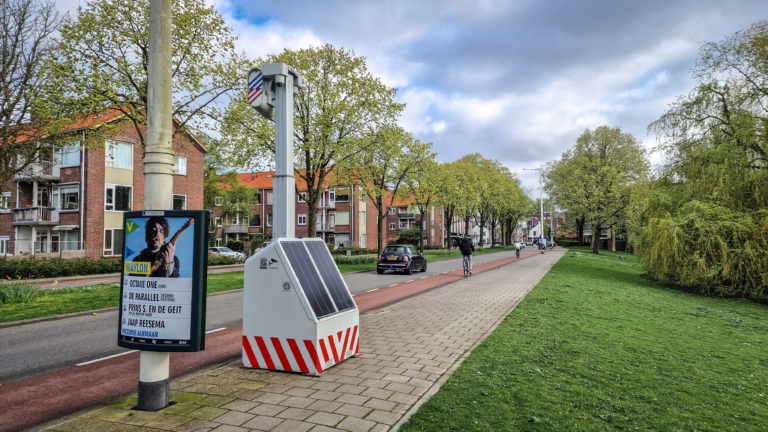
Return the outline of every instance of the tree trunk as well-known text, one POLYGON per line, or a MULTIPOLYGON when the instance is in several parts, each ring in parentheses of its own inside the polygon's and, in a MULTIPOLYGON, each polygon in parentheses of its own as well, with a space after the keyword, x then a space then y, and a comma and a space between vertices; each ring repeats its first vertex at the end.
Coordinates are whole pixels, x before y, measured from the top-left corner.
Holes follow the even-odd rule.
POLYGON ((601 231, 599 226, 595 228, 593 225, 592 236, 592 241, 591 245, 592 249, 592 253, 599 254, 599 243, 600 231, 601 231))
POLYGON ((616 248, 615 231, 613 226, 609 229, 611 229, 611 244, 612 242, 611 250, 612 252, 616 252, 616 248))
POLYGON ((470 219, 471 217, 468 213, 465 217, 465 231, 464 235, 467 236, 471 235, 470 234, 471 229, 470 228, 470 219))
MULTIPOLYGON (((319 196, 316 194, 313 201, 309 196, 307 196, 308 210, 307 220, 308 236, 310 238, 316 237, 317 232, 316 229, 316 218, 318 211, 319 196)), ((262 221, 262 224, 265 225, 267 221, 262 221)))
POLYGON ((583 219, 576 219, 577 229, 577 236, 578 244, 579 246, 583 246, 584 240, 584 223, 583 219))
POLYGON ((480 233, 479 244, 481 247, 485 244, 483 243, 484 235, 485 220, 481 215, 480 224, 480 233))
POLYGON ((377 213, 378 211, 377 220, 377 245, 378 253, 380 256, 383 250, 383 245, 382 226, 383 222, 386 218, 387 213, 386 208, 383 204, 383 199, 379 196, 377 199, 377 213))

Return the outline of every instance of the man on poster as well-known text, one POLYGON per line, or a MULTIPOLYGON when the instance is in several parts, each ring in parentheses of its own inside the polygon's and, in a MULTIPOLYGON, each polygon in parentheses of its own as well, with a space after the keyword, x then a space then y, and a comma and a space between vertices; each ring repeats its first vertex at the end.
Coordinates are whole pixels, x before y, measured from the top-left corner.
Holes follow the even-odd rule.
POLYGON ((151 263, 151 269, 150 277, 171 277, 176 278, 180 277, 179 269, 180 265, 179 259, 175 255, 175 241, 165 242, 170 234, 171 227, 168 221, 162 217, 150 217, 145 224, 145 240, 147 245, 133 261, 140 262, 147 262, 151 263))

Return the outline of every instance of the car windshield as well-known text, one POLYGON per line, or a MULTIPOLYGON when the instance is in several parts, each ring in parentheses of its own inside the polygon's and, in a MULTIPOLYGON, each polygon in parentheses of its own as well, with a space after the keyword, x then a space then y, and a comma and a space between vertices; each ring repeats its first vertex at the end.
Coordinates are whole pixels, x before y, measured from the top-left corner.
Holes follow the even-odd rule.
POLYGON ((223 247, 218 249, 220 250, 218 251, 223 252, 232 252, 234 251, 226 247, 223 247))
POLYGON ((388 246, 384 249, 383 253, 406 253, 406 248, 402 246, 388 246))

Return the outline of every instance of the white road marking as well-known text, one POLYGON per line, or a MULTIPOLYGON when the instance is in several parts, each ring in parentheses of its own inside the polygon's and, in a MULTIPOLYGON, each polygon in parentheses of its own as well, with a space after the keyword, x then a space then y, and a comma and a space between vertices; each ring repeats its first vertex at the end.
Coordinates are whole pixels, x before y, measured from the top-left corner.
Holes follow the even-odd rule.
POLYGON ((376 289, 374 289, 366 291, 367 292, 372 292, 378 290, 378 288, 376 289))
POLYGON ((205 334, 207 334, 223 330, 227 329, 225 328, 220 328, 216 329, 205 332, 205 334))
POLYGON ((78 364, 75 365, 77 366, 81 366, 97 362, 104 360, 121 356, 139 351, 137 350, 133 350, 129 351, 113 355, 93 360, 78 364))
POLYGON ((424 279, 428 277, 426 275, 425 277, 421 277, 420 279, 424 279))
POLYGON ((391 284, 393 285, 389 285, 389 287, 393 287, 399 284, 391 284))
POLYGON ((414 281, 415 280, 409 280, 407 281, 406 282, 406 283, 414 281))

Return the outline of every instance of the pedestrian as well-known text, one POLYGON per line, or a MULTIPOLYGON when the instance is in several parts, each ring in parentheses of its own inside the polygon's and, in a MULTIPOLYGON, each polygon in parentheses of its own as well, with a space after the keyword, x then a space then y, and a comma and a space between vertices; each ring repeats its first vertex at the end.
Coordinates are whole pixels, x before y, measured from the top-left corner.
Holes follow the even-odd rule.
POLYGON ((520 251, 522 247, 522 245, 519 240, 515 242, 516 255, 519 260, 520 255, 520 251))

